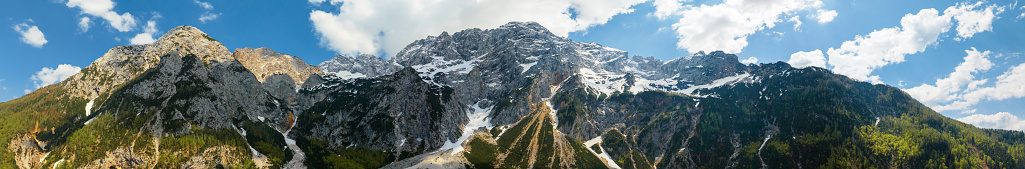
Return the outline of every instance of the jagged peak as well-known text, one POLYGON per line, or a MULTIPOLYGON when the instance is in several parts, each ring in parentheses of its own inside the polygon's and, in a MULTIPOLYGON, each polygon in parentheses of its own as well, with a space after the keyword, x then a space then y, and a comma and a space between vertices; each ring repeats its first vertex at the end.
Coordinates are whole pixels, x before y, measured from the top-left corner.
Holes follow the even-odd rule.
POLYGON ((548 31, 548 29, 536 22, 531 21, 523 22, 517 21, 514 21, 507 23, 499 27, 499 29, 522 29, 539 30, 548 31))
POLYGON ((232 58, 237 60, 252 73, 257 76, 257 80, 263 82, 270 76, 278 74, 284 74, 289 76, 293 79, 295 84, 301 85, 307 77, 313 74, 324 74, 320 69, 305 62, 301 58, 286 54, 280 53, 265 47, 257 48, 248 48, 236 49, 232 54, 232 58))
POLYGON ((235 49, 233 53, 233 56, 237 58, 235 59, 240 59, 237 57, 244 56, 254 56, 252 55, 237 55, 237 53, 242 52, 249 52, 259 54, 259 56, 266 57, 284 57, 288 56, 295 57, 290 55, 280 53, 265 47, 256 48, 244 47, 246 48, 239 49, 235 49))
POLYGON ((231 62, 233 59, 229 50, 222 44, 199 29, 188 25, 184 25, 172 29, 163 35, 146 50, 152 50, 157 53, 165 53, 172 50, 177 51, 183 55, 186 54, 194 54, 199 57, 205 62, 209 63, 220 62, 231 62))
POLYGON ((202 37, 206 39, 213 41, 217 41, 211 38, 204 32, 197 28, 187 25, 183 25, 174 28, 170 30, 159 38, 158 41, 163 41, 171 38, 180 37, 202 37))

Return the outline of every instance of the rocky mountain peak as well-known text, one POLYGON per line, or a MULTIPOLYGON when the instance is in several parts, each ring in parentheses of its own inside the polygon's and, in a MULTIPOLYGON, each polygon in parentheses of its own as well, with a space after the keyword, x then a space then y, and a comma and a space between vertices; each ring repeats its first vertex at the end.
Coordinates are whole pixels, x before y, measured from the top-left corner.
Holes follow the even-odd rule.
POLYGON ((319 68, 325 72, 334 74, 339 77, 346 79, 365 77, 376 77, 391 74, 401 69, 403 67, 390 60, 385 60, 377 56, 366 54, 362 54, 356 57, 344 55, 337 55, 333 58, 318 65, 319 68))
POLYGON ((174 28, 170 30, 153 43, 151 47, 154 52, 159 53, 165 53, 172 50, 178 51, 180 53, 184 56, 184 54, 194 54, 200 58, 205 63, 231 62, 233 59, 230 52, 225 46, 202 31, 194 27, 185 25, 174 28))
POLYGON ((554 35, 548 29, 541 25, 537 23, 532 21, 526 22, 522 22, 514 21, 501 26, 497 29, 515 30, 519 31, 523 31, 536 32, 542 34, 547 34, 554 35))
POLYGON ((193 54, 199 57, 206 64, 219 63, 233 63, 234 60, 226 47, 197 28, 189 26, 180 26, 170 30, 153 43, 149 44, 114 47, 87 67, 81 72, 73 76, 63 84, 70 89, 69 94, 72 97, 91 99, 99 96, 99 94, 108 91, 117 85, 122 84, 137 76, 146 70, 156 66, 164 55, 171 54, 183 57, 188 54, 193 54))
POLYGON ((282 54, 267 48, 246 48, 242 49, 237 49, 232 53, 232 57, 237 60, 254 74, 260 82, 264 82, 270 76, 278 74, 283 74, 291 77, 294 82, 292 85, 301 85, 311 74, 324 74, 321 70, 314 66, 308 64, 300 58, 286 54, 282 54))

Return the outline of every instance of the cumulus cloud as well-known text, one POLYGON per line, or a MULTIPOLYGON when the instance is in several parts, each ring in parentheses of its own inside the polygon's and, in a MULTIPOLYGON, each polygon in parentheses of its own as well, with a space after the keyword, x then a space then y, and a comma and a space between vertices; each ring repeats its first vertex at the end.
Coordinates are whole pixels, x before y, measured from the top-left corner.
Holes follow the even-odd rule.
POLYGON ((74 66, 67 64, 60 64, 56 69, 45 67, 30 78, 34 81, 36 89, 44 87, 61 81, 78 73, 81 69, 80 67, 74 66))
POLYGON ((941 35, 950 30, 954 20, 958 21, 958 37, 970 37, 976 33, 991 30, 990 25, 994 17, 984 17, 1001 11, 992 6, 985 9, 975 9, 982 4, 977 3, 973 5, 957 4, 946 9, 942 16, 937 9, 922 9, 916 14, 907 14, 901 20, 900 26, 873 31, 865 36, 857 35, 855 40, 843 42, 839 48, 831 48, 827 51, 829 64, 834 66, 833 71, 850 77, 854 79, 876 83, 882 83, 877 76, 871 75, 873 70, 887 65, 904 62, 904 56, 922 52, 929 46, 938 42, 941 35), (969 17, 984 16, 981 18, 964 18, 969 17))
POLYGON ((37 48, 42 48, 42 46, 48 42, 45 38, 43 33, 39 30, 37 26, 33 25, 30 26, 26 23, 21 23, 14 26, 13 29, 21 35, 22 42, 37 48))
POLYGON ((758 63, 758 58, 754 57, 750 57, 746 59, 745 59, 739 62, 746 64, 751 64, 758 63))
POLYGON ((134 45, 147 44, 155 42, 155 40, 153 37, 158 31, 156 28, 156 22, 152 20, 148 21, 147 20, 147 24, 144 28, 144 32, 138 34, 134 37, 129 40, 130 44, 134 45))
POLYGON ((213 8, 213 7, 210 3, 206 2, 203 2, 198 0, 194 0, 194 4, 195 3, 201 7, 207 10, 212 10, 213 8))
POLYGON ((757 1, 735 0, 726 0, 720 4, 695 6, 691 5, 675 6, 670 5, 682 5, 678 2, 665 1, 653 3, 656 7, 655 15, 662 19, 672 16, 680 16, 679 20, 672 25, 679 39, 677 47, 691 52, 720 50, 730 53, 739 53, 748 45, 747 37, 761 30, 772 28, 786 16, 790 16, 797 11, 819 9, 824 3, 819 0, 765 0, 757 1))
POLYGON ((918 53, 924 51, 928 46, 937 42, 941 33, 947 32, 951 25, 950 17, 940 15, 936 9, 922 9, 916 14, 908 14, 902 18, 900 27, 887 28, 875 31, 865 36, 857 36, 855 40, 843 42, 840 48, 830 48, 827 52, 829 59, 828 63, 834 66, 834 72, 848 76, 854 79, 876 83, 881 83, 878 76, 871 76, 872 70, 890 64, 903 62, 905 55, 918 53))
POLYGON ((985 9, 977 9, 984 3, 980 1, 974 4, 966 4, 960 3, 956 5, 948 8, 943 12, 947 15, 951 15, 958 23, 956 28, 958 36, 957 40, 973 37, 972 36, 977 33, 992 30, 992 23, 996 16, 1004 11, 1004 8, 993 5, 986 6, 985 9))
POLYGON ((977 127, 984 128, 990 128, 1012 130, 1025 131, 1025 119, 1020 119, 1016 116, 1007 112, 999 112, 999 113, 988 115, 977 114, 957 119, 958 120, 965 123, 971 124, 977 127))
POLYGON ((81 32, 85 32, 90 28, 91 24, 91 18, 87 17, 81 17, 78 26, 81 32))
MULTIPOLYGON (((957 100, 963 90, 977 88, 981 83, 985 83, 986 80, 976 80, 974 74, 988 70, 995 65, 988 59, 991 55, 991 51, 979 51, 973 47, 969 50, 964 51, 968 54, 964 58, 965 61, 961 63, 956 67, 954 72, 950 73, 946 78, 937 79, 934 85, 928 84, 923 84, 919 86, 903 90, 907 93, 924 104, 931 107, 937 111, 944 111, 954 109, 965 109, 965 105, 957 106, 947 105, 941 106, 941 104, 946 104, 952 101, 957 100)), ((975 111, 964 111, 970 113, 975 111)))
POLYGON ((656 7, 656 11, 651 14, 655 16, 661 20, 665 20, 672 16, 678 11, 684 8, 682 2, 685 0, 654 0, 652 4, 656 7))
POLYGON ((792 54, 788 62, 792 67, 799 68, 803 68, 813 66, 822 68, 826 68, 826 60, 821 50, 815 49, 817 50, 806 52, 802 51, 792 54))
POLYGON ((214 20, 218 18, 221 14, 222 13, 212 13, 208 12, 206 13, 205 13, 198 18, 202 23, 206 23, 206 21, 214 20))
POLYGON ((822 9, 818 10, 816 15, 814 16, 818 19, 818 23, 826 23, 830 22, 835 19, 835 17, 839 14, 834 10, 820 10, 822 9))
MULTIPOLYGON (((320 40, 320 45, 340 53, 377 53, 383 51, 387 54, 394 54, 416 39, 420 39, 445 31, 457 31, 469 28, 494 28, 512 21, 534 21, 544 26, 557 36, 566 36, 571 32, 580 31, 592 26, 606 23, 612 16, 633 11, 632 6, 645 0, 602 0, 598 1, 572 0, 526 0, 522 1, 468 0, 444 0, 428 1, 378 0, 373 1, 353 0, 330 0, 330 4, 337 6, 337 11, 312 10, 309 18, 320 40)), ((328 0, 310 0, 315 6, 328 0)))
POLYGON ((198 19, 201 23, 205 23, 208 21, 215 20, 222 14, 220 13, 212 13, 211 11, 214 7, 208 2, 203 2, 198 0, 194 0, 194 4, 195 3, 206 10, 204 14, 202 14, 198 19))
POLYGON ((116 4, 110 0, 67 0, 66 6, 70 8, 79 8, 83 14, 86 14, 95 17, 103 18, 112 27, 121 32, 127 32, 133 30, 136 25, 136 20, 130 13, 126 12, 120 15, 112 10, 116 4))
POLYGON ((800 26, 804 23, 800 20, 799 16, 794 16, 787 20, 794 23, 793 29, 796 31, 800 31, 800 26))
POLYGON ((971 82, 964 92, 956 97, 952 103, 935 107, 933 109, 946 110, 963 110, 981 101, 985 100, 990 101, 1012 99, 1025 97, 1025 63, 1013 67, 996 78, 996 81, 990 86, 979 87, 982 85, 988 84, 989 79, 980 80, 971 82))

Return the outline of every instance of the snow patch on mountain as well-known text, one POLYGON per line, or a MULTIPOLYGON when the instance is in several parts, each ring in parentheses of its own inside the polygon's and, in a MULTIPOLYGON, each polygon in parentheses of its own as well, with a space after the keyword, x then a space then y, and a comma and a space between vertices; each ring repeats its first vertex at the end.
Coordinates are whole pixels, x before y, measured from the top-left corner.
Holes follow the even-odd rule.
POLYGON ((601 150, 601 153, 597 153, 593 151, 595 150, 589 148, 596 144, 600 144, 602 141, 602 136, 598 136, 589 140, 585 141, 585 148, 593 154, 599 157, 605 164, 611 168, 620 169, 621 167, 617 165, 613 159, 609 156, 607 152, 603 147, 599 146, 599 150, 601 150))
POLYGON ((439 151, 446 150, 451 150, 449 155, 454 155, 464 150, 463 144, 472 136, 474 135, 474 131, 482 127, 489 129, 494 126, 490 123, 490 119, 488 117, 493 107, 481 108, 480 106, 480 102, 471 106, 472 110, 467 112, 467 116, 470 120, 463 128, 461 136, 454 142, 447 141, 442 147, 438 149, 439 151))
POLYGON ((580 68, 578 73, 582 77, 581 82, 585 84, 585 85, 602 93, 610 94, 616 91, 624 91, 625 85, 626 87, 626 82, 624 78, 625 74, 618 74, 601 70, 595 70, 588 68, 580 68))
POLYGON ((92 108, 94 103, 95 97, 91 99, 90 100, 86 105, 85 108, 85 112, 86 116, 89 116, 91 113, 91 108, 92 108))
POLYGON ((438 73, 446 73, 451 74, 455 73, 462 74, 466 74, 470 72, 473 68, 478 60, 447 60, 443 57, 439 56, 432 57, 433 61, 427 64, 411 66, 423 75, 429 76, 434 75, 438 73))
POLYGON ((341 70, 333 73, 338 77, 342 79, 350 79, 367 77, 367 76, 361 73, 341 70))
POLYGON ((754 78, 748 73, 744 73, 715 80, 712 83, 694 86, 688 88, 683 90, 682 93, 687 94, 692 94, 696 90, 703 89, 707 89, 714 88, 726 85, 730 85, 743 82, 752 82, 758 80, 754 78))

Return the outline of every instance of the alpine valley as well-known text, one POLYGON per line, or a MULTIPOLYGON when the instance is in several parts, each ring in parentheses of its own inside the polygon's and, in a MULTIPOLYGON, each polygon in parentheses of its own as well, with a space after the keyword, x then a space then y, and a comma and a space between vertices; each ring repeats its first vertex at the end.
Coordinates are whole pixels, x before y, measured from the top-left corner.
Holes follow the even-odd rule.
POLYGON ((114 47, 75 76, 0 105, 0 168, 631 168, 1025 168, 1025 132, 982 129, 940 115, 897 88, 857 81, 818 67, 795 68, 783 62, 741 65, 736 55, 722 52, 699 53, 668 61, 631 55, 626 52, 592 43, 576 42, 553 34, 535 22, 513 22, 494 29, 471 29, 419 39, 388 59, 370 55, 338 56, 312 67, 300 58, 265 48, 229 49, 195 27, 183 26, 172 29, 152 44, 114 47))

